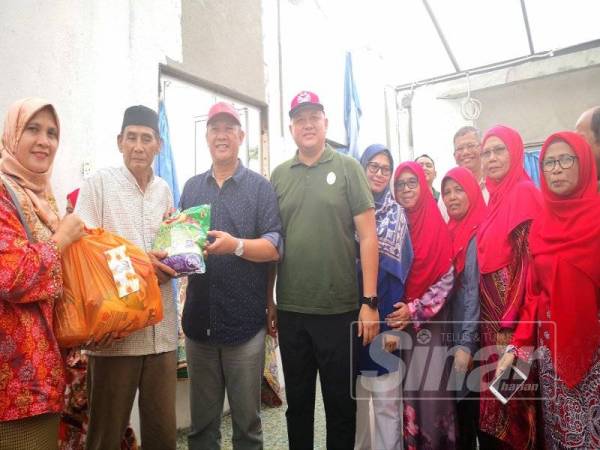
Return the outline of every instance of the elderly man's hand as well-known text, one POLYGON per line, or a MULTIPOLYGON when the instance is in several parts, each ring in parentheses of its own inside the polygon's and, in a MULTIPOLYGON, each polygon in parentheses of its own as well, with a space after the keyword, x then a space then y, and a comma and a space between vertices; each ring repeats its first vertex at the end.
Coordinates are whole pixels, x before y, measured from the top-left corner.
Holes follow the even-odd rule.
POLYGON ((178 210, 177 209, 173 207, 171 207, 167 209, 163 215, 163 221, 167 219, 174 213, 178 210))
POLYGON ((362 337, 363 346, 365 346, 372 342, 379 332, 379 314, 378 310, 372 308, 367 305, 362 305, 359 313, 358 324, 358 337, 362 337))
POLYGON ((85 348, 92 351, 98 351, 107 349, 111 347, 115 343, 119 341, 124 337, 118 332, 107 332, 99 341, 95 342, 91 339, 84 345, 84 349, 85 348))
POLYGON ((177 276, 177 272, 170 267, 160 261, 168 255, 165 251, 149 251, 148 255, 152 264, 158 279, 159 284, 163 284, 167 282, 173 278, 177 276))

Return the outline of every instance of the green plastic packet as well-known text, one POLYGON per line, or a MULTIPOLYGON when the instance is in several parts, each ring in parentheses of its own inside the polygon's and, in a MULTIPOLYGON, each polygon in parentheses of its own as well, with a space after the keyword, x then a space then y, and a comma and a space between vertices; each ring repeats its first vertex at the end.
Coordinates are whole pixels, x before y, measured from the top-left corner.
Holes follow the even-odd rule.
POLYGON ((203 248, 205 244, 211 221, 211 207, 208 203, 190 208, 183 211, 176 211, 161 224, 151 249, 167 252, 167 257, 160 261, 175 270, 179 277, 194 274, 207 272, 203 255, 203 248))

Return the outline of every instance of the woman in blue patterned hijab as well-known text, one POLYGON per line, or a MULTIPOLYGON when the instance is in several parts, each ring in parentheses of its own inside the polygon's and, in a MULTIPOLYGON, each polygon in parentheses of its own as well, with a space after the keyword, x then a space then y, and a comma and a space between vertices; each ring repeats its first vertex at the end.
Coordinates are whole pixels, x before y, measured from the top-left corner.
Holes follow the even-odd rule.
POLYGON ((385 323, 386 316, 393 311, 393 305, 403 297, 406 278, 409 272, 413 255, 407 221, 404 210, 393 198, 390 189, 390 181, 393 171, 393 158, 390 151, 382 144, 373 144, 364 151, 360 161, 365 171, 375 202, 377 231, 379 246, 379 267, 377 291, 380 320, 380 333, 369 346, 361 347, 359 354, 359 376, 357 380, 357 421, 356 444, 358 448, 402 448, 401 381, 391 382, 390 378, 398 371, 399 353, 397 349, 397 337, 387 332, 390 330, 385 323), (374 416, 374 427, 372 430, 369 423, 369 405, 372 401, 374 416), (384 384, 391 388, 382 389, 384 384))

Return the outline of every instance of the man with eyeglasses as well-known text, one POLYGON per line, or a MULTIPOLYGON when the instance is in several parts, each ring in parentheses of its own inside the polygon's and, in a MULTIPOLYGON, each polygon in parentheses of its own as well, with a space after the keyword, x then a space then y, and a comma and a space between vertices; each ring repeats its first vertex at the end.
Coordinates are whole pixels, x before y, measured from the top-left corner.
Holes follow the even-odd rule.
POLYGON ((486 203, 489 201, 489 195, 485 183, 485 178, 483 174, 481 159, 481 134, 479 130, 472 126, 462 126, 455 134, 453 139, 454 147, 454 156, 456 164, 460 167, 464 167, 471 171, 478 182, 482 191, 482 194, 486 203))
POLYGON ((319 373, 326 415, 327 449, 353 449, 355 440, 356 404, 352 395, 356 376, 352 349, 357 339, 351 336, 351 325, 358 320, 358 333, 364 345, 368 345, 379 332, 377 301, 378 248, 373 198, 363 169, 356 160, 336 152, 325 142, 328 122, 318 95, 304 90, 293 98, 290 110, 290 131, 298 148, 295 157, 279 165, 273 172, 271 180, 278 198, 283 225, 286 253, 278 267, 277 280, 277 301, 280 345, 288 406, 286 414, 290 450, 314 448, 314 420, 316 377, 319 373), (363 276, 363 291, 359 293, 356 266, 357 250, 355 232, 358 238, 363 276), (360 310, 358 299, 362 296, 360 310))
POLYGON ((576 131, 583 136, 591 147, 593 154, 594 154, 598 177, 598 190, 600 193, 600 105, 587 110, 581 115, 576 124, 576 131))

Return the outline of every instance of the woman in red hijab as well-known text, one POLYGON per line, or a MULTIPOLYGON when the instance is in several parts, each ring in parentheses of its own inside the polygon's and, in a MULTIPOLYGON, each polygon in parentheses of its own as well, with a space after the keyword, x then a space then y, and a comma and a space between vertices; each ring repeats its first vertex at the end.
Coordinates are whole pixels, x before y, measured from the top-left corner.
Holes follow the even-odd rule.
MULTIPOLYGON (((505 126, 499 125, 489 129, 482 142, 481 158, 490 197, 487 216, 477 231, 478 259, 481 274, 480 285, 481 309, 480 343, 482 348, 479 357, 485 367, 494 367, 500 355, 498 350, 509 344, 524 302, 526 277, 530 259, 528 251, 527 240, 532 219, 538 215, 541 208, 541 195, 523 168, 524 149, 522 140, 517 131, 505 126)), ((536 411, 535 402, 521 399, 519 393, 505 405, 499 402, 487 388, 494 376, 494 371, 483 372, 480 400, 480 442, 484 448, 532 449, 536 447, 536 411)))
POLYGON ((403 376, 403 423, 404 448, 408 450, 425 448, 432 449, 452 449, 456 447, 455 428, 455 410, 454 391, 447 391, 451 368, 451 358, 447 357, 450 344, 451 329, 443 322, 449 319, 446 299, 453 286, 452 246, 448 230, 427 183, 423 169, 416 162, 406 162, 399 165, 394 175, 394 191, 396 201, 405 208, 408 220, 409 230, 414 253, 412 266, 407 279, 403 300, 394 305, 395 311, 388 315, 387 320, 390 327, 400 330, 401 348, 401 358, 404 363, 405 370, 400 372, 403 376))
POLYGON ((480 276, 477 260, 476 232, 487 214, 487 208, 479 184, 469 169, 457 167, 450 170, 442 180, 442 199, 447 209, 449 220, 448 225, 453 247, 452 251, 455 271, 455 285, 449 300, 452 312, 454 348, 454 373, 456 382, 457 396, 458 447, 465 450, 477 448, 478 416, 479 404, 475 392, 479 392, 479 383, 476 377, 468 377, 467 373, 472 367, 473 357, 478 350, 479 332, 478 323, 480 316, 479 282, 480 276))
POLYGON ((538 345, 536 356, 539 362, 546 448, 600 448, 600 318, 600 198, 596 190, 596 169, 590 147, 582 137, 571 131, 552 134, 545 142, 540 155, 540 164, 543 175, 541 185, 544 201, 543 213, 533 222, 529 238, 530 251, 533 257, 527 289, 527 309, 523 319, 538 321, 538 325, 522 323, 517 328, 512 342, 516 353, 507 352, 499 365, 499 371, 511 366, 515 355, 527 359, 529 355, 525 349, 538 345))

